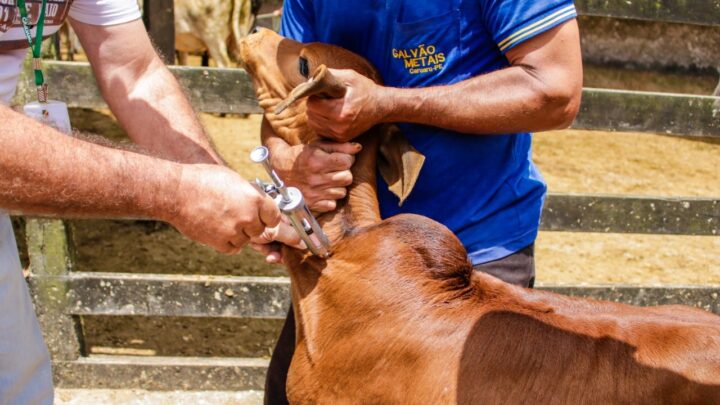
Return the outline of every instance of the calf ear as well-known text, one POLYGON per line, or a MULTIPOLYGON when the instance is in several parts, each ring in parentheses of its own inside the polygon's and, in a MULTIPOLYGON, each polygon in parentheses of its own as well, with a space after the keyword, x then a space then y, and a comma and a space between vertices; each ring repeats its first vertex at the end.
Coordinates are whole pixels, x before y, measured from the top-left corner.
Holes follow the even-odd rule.
POLYGON ((401 206, 410 194, 416 183, 425 160, 425 156, 416 150, 410 143, 397 126, 393 125, 384 125, 381 131, 383 131, 382 138, 378 160, 378 165, 380 173, 387 184, 389 190, 399 198, 399 206, 401 206))
POLYGON ((325 98, 339 98, 344 96, 346 91, 346 86, 330 73, 325 65, 320 65, 313 73, 313 74, 307 81, 296 86, 284 100, 276 106, 274 113, 279 114, 299 99, 313 95, 318 95, 325 98))

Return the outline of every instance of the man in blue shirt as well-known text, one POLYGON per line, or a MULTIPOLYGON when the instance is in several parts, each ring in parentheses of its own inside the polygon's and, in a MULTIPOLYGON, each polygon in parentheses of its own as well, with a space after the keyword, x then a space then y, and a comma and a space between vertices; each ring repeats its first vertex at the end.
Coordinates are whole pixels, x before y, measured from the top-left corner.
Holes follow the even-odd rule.
MULTIPOLYGON (((268 125, 263 125, 263 141, 273 150, 274 162, 281 175, 302 189, 314 210, 334 210, 336 200, 345 196, 345 188, 352 180, 349 169, 359 148, 351 140, 377 123, 396 122, 412 145, 427 158, 412 193, 401 205, 384 183, 377 186, 382 217, 403 213, 421 214, 441 222, 454 232, 463 243, 475 268, 517 285, 531 287, 534 281, 533 245, 538 229, 546 186, 531 159, 531 132, 567 127, 573 120, 579 107, 582 82, 582 67, 575 8, 571 0, 457 0, 435 1, 399 0, 365 0, 350 3, 327 0, 285 0, 281 34, 302 42, 324 42, 342 46, 367 58, 377 67, 386 85, 380 86, 352 71, 337 70, 332 73, 349 87, 342 99, 308 99, 308 125, 321 135, 337 142, 290 146, 274 134, 268 125)), ((285 376, 294 344, 294 321, 290 315, 271 362, 266 389, 266 403, 284 403, 285 376)))

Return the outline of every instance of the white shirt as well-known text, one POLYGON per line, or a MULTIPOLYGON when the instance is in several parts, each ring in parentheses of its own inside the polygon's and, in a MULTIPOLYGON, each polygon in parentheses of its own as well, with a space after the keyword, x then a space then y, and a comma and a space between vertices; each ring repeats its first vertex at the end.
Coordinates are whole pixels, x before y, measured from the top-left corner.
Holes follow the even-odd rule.
MULTIPOLYGON (((45 24, 43 35, 45 37, 56 33, 63 22, 68 16, 75 20, 86 24, 107 26, 119 24, 135 20, 141 17, 139 9, 135 0, 47 0, 45 24)), ((28 44, 22 28, 19 10, 16 4, 17 0, 0 0, 0 103, 8 104, 14 94, 23 61, 28 49, 28 44)), ((29 15, 31 23, 35 25, 39 16, 41 0, 25 0, 29 8, 29 15)), ((34 37, 37 28, 31 30, 34 37)))

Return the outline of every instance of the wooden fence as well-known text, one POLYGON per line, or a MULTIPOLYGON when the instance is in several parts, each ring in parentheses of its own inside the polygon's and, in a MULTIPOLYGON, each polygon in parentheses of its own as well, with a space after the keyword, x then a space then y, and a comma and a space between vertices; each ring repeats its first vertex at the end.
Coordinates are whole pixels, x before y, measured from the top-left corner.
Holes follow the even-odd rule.
MULTIPOLYGON (((262 389, 267 361, 253 358, 145 357, 86 355, 79 325, 81 315, 113 315, 254 318, 283 318, 288 307, 289 287, 287 278, 138 274, 74 271, 73 250, 65 223, 56 220, 29 219, 26 229, 31 270, 30 285, 40 320, 53 358, 56 382, 59 387, 87 387, 165 389, 222 389, 227 390, 262 389)), ((542 230, 554 231, 636 233, 686 235, 720 235, 720 198, 680 198, 550 194, 544 209, 542 230)), ((614 131, 635 131, 689 136, 720 137, 720 115, 714 106, 718 98, 686 95, 595 89, 584 89, 582 109, 573 127, 614 131)), ((218 113, 259 113, 247 74, 239 69, 172 67, 198 111, 218 113)), ((720 1, 680 0, 658 1, 580 0, 575 2, 582 13, 620 18, 628 17, 671 22, 718 25, 720 21, 720 1)), ((546 286, 542 288, 565 294, 583 296, 641 305, 685 303, 720 314, 720 287, 679 286, 661 287, 614 286, 546 286)), ((48 62, 47 78, 71 106, 93 108, 104 107, 88 65, 82 63, 48 62)), ((172 12, 171 1, 146 0, 146 14, 172 12)))

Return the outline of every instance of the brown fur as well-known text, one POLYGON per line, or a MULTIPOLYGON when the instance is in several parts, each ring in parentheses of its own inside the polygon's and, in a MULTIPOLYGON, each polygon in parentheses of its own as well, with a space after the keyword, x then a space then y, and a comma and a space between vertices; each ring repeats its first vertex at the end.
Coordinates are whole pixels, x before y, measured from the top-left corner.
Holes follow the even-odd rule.
MULTIPOLYGON (((319 217, 333 241, 334 255, 326 261, 286 247, 284 253, 292 282, 293 308, 297 325, 296 348, 288 379, 288 397, 293 404, 389 403, 396 404, 515 404, 538 403, 579 404, 604 403, 680 403, 709 404, 720 403, 720 317, 698 310, 680 306, 644 308, 575 298, 515 287, 473 270, 462 244, 447 228, 427 218, 414 215, 400 215, 384 220, 379 218, 375 185, 376 154, 383 129, 381 125, 359 139, 365 145, 352 170, 355 178, 349 194, 336 211, 319 217)), ((260 101, 274 130, 292 144, 316 137, 307 127, 303 100, 276 117, 271 111, 304 79, 298 72, 297 59, 306 48, 323 49, 321 62, 331 67, 338 63, 363 66, 363 59, 327 45, 302 45, 265 31, 250 36, 241 46, 245 63, 254 80, 260 101)), ((359 71, 377 79, 375 72, 359 71)))

